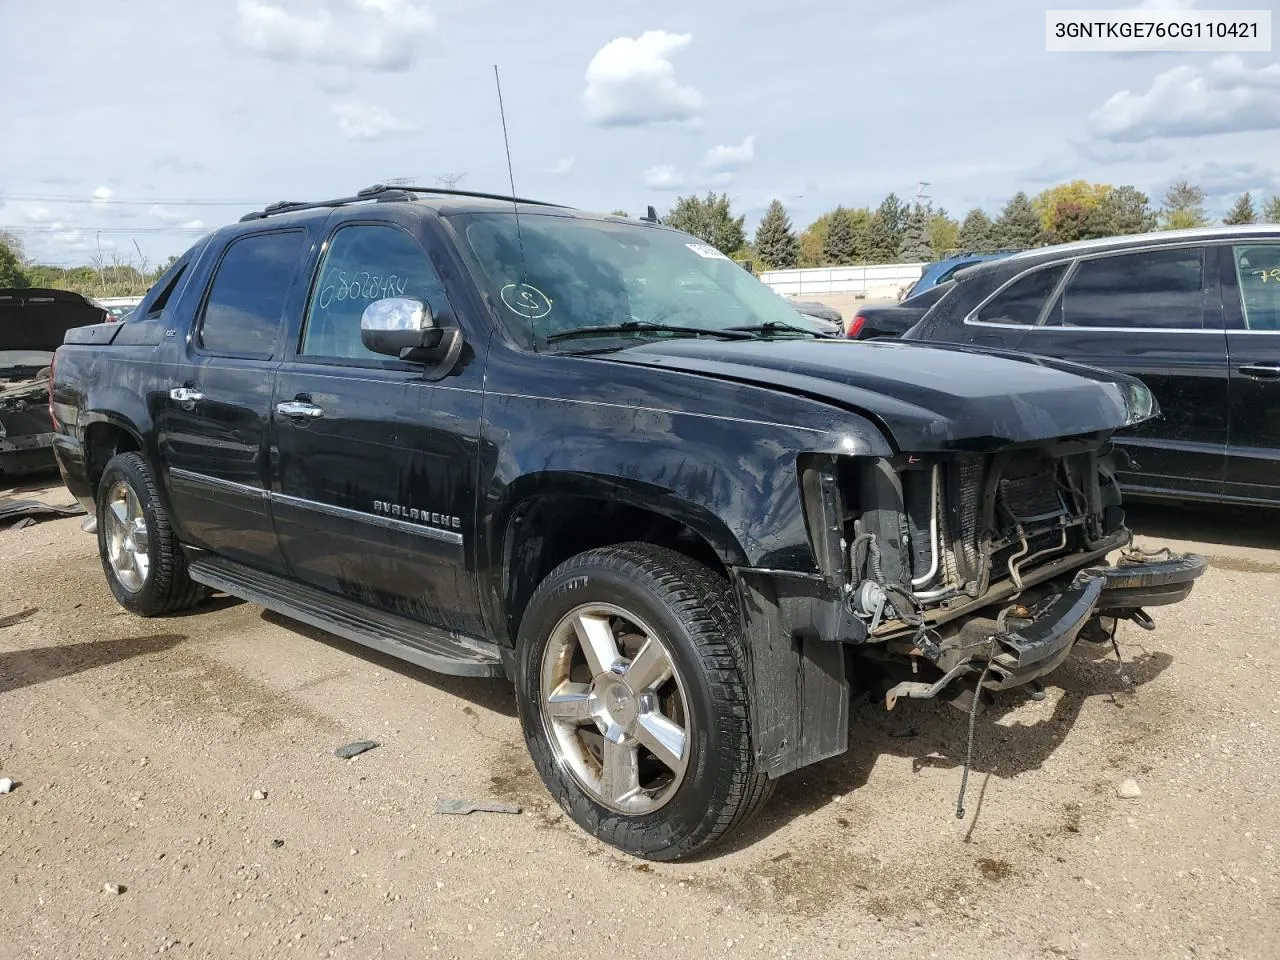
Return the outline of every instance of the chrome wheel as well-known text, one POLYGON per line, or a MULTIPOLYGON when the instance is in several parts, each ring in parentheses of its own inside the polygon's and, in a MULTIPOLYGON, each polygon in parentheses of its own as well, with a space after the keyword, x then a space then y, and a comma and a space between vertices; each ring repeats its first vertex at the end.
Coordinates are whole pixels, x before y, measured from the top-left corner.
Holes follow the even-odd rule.
POLYGON ((107 497, 101 521, 105 526, 105 539, 108 561, 120 585, 131 593, 138 593, 146 583, 150 570, 150 544, 142 504, 132 487, 123 480, 112 485, 107 497))
POLYGON ((644 815, 659 809, 675 795, 685 775, 690 749, 690 715, 683 685, 672 658, 661 639, 638 618, 619 607, 591 603, 573 609, 554 626, 543 654, 540 691, 542 719, 556 760, 593 799, 612 810, 629 815, 644 815))

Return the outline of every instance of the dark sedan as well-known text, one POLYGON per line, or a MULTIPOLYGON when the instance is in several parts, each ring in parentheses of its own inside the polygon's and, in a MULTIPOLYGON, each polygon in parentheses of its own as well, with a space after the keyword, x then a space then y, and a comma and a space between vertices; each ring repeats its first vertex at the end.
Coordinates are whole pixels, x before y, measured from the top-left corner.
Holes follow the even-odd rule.
POLYGON ((1132 458, 1119 477, 1131 495, 1280 506, 1280 225, 1208 228, 1122 237, 1037 249, 959 273, 946 293, 903 338, 950 342, 1031 353, 1077 361, 1138 376, 1153 390, 1163 416, 1117 435, 1116 440, 1132 458))

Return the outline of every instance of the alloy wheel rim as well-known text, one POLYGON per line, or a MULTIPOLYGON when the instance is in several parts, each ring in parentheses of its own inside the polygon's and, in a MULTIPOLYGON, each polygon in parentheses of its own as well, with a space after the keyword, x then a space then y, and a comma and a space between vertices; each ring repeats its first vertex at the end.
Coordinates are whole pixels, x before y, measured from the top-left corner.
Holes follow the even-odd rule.
POLYGON ((611 604, 586 604, 569 611, 552 630, 543 655, 540 690, 542 721, 557 762, 593 800, 616 812, 634 816, 650 814, 668 803, 679 789, 687 770, 691 743, 691 716, 683 682, 667 647, 660 637, 635 615, 611 604))
POLYGON ((106 499, 103 521, 108 563, 121 586, 130 593, 138 593, 145 586, 150 570, 149 536, 143 509, 137 494, 127 482, 119 481, 112 486, 106 499))

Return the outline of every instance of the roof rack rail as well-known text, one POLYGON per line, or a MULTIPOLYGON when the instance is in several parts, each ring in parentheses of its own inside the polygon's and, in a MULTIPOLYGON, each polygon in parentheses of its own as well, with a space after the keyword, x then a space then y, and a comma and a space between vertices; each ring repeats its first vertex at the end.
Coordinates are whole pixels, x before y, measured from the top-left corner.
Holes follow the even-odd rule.
POLYGON ((354 196, 321 201, 302 202, 281 201, 267 205, 263 210, 249 213, 240 218, 240 222, 262 219, 275 215, 302 210, 341 206, 365 201, 387 202, 408 200, 419 194, 466 197, 561 208, 565 205, 499 194, 451 189, 377 184, 359 190, 354 196))

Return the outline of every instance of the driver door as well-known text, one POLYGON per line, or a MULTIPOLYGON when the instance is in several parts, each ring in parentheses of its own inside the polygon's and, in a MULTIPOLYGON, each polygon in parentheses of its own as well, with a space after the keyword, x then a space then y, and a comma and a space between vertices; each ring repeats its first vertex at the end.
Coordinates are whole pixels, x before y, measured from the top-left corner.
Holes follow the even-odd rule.
POLYGON ((339 211, 331 219, 332 231, 322 252, 301 328, 277 374, 272 429, 276 490, 272 498, 281 550, 296 579, 312 586, 455 633, 474 635, 481 633, 477 597, 465 568, 475 507, 474 464, 481 394, 438 386, 424 377, 424 366, 371 352, 361 343, 361 315, 368 304, 391 296, 424 300, 437 317, 452 315, 441 280, 419 238, 392 221, 369 221, 364 211, 339 211))

